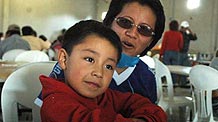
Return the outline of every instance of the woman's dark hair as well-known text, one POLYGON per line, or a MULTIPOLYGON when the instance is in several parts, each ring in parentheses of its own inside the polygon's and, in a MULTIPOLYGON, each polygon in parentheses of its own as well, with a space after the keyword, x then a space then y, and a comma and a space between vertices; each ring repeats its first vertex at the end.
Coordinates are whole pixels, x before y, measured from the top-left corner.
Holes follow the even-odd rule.
POLYGON ((68 54, 69 55, 70 55, 74 46, 83 42, 84 38, 85 38, 90 35, 96 35, 100 37, 104 38, 110 42, 117 50, 118 54, 118 62, 121 56, 122 49, 120 40, 118 35, 111 29, 105 26, 100 22, 93 20, 84 20, 86 21, 81 21, 77 23, 73 26, 68 29, 65 33, 64 36, 62 48, 64 48, 68 54))
POLYGON ((169 26, 170 30, 174 31, 178 31, 179 27, 179 24, 177 20, 172 20, 169 24, 169 26))
POLYGON ((159 0, 112 0, 110 4, 109 9, 103 22, 106 26, 111 27, 112 23, 113 22, 115 17, 120 13, 125 5, 130 3, 137 2, 141 5, 146 5, 150 7, 153 11, 155 14, 157 19, 155 25, 155 30, 154 28, 155 35, 153 36, 153 40, 149 46, 140 54, 140 56, 144 56, 150 49, 154 47, 161 37, 163 32, 164 32, 165 24, 165 16, 162 4, 161 3, 159 0))

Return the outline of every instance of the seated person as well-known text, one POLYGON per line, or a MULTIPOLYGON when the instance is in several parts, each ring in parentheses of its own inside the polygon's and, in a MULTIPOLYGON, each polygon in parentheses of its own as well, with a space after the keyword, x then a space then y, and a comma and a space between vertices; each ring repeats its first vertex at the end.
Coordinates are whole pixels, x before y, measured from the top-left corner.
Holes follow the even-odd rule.
POLYGON ((23 34, 22 38, 28 42, 31 48, 31 50, 39 50, 41 51, 49 49, 51 44, 48 40, 45 41, 41 39, 36 36, 37 35, 35 30, 30 26, 23 26, 21 30, 22 30, 22 34, 23 34))
POLYGON ((2 32, 0 32, 0 43, 4 38, 4 33, 2 32))
POLYGON ((122 50, 120 40, 114 31, 102 25, 102 23, 92 20, 85 21, 82 21, 69 28, 65 34, 64 37, 63 45, 58 54, 58 61, 64 73, 65 78, 63 82, 50 77, 40 76, 40 80, 43 86, 42 93, 43 103, 41 109, 41 118, 42 122, 116 122, 166 122, 167 120, 165 112, 158 106, 152 103, 149 99, 137 94, 133 94, 129 92, 125 93, 109 89, 108 87, 111 81, 114 70, 121 56, 121 52, 122 50))
MULTIPOLYGON (((213 90, 212 93, 212 101, 213 115, 215 120, 218 120, 218 88, 217 90, 213 90)), ((218 50, 216 50, 216 53, 212 60, 211 59, 210 67, 214 68, 214 69, 218 70, 218 50)))
POLYGON ((0 59, 2 59, 2 57, 4 54, 5 53, 11 50, 17 49, 30 50, 30 46, 28 42, 27 42, 23 39, 22 39, 20 31, 20 27, 16 25, 17 26, 13 25, 13 29, 12 26, 9 26, 9 28, 6 33, 6 37, 0 44, 0 59))
POLYGON ((211 61, 210 66, 211 67, 217 70, 218 70, 218 50, 217 50, 215 55, 214 56, 211 61))

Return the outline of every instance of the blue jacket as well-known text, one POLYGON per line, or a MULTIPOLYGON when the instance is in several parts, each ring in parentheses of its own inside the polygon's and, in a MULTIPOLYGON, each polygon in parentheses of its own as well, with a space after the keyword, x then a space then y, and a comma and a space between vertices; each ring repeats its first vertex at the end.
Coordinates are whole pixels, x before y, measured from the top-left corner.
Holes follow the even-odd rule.
POLYGON ((149 98, 152 103, 155 103, 157 100, 157 95, 156 82, 155 77, 153 73, 150 68, 149 68, 147 64, 140 60, 137 64, 136 67, 129 77, 123 82, 119 85, 117 85, 114 78, 113 78, 111 83, 109 87, 114 90, 117 90, 123 92, 128 92, 137 93, 145 97, 149 98))

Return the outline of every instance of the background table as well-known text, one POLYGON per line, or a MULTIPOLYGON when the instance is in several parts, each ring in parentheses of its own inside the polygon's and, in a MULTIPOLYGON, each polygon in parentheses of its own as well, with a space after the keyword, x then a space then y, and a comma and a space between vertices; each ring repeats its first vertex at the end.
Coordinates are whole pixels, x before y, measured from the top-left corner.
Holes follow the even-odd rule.
POLYGON ((167 65, 168 69, 169 67, 170 72, 176 74, 180 75, 189 76, 189 73, 192 67, 177 65, 167 65))
POLYGON ((11 62, 5 61, 0 61, 0 82, 4 82, 10 74, 18 68, 18 67, 23 65, 27 63, 25 62, 13 62, 9 61, 11 62))

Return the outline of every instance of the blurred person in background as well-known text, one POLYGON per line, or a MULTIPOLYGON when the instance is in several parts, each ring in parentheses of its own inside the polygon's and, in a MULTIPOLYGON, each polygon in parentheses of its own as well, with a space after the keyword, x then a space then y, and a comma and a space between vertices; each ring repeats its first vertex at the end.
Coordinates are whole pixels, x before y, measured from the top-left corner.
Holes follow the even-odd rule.
POLYGON ((191 63, 189 59, 188 54, 189 49, 190 41, 194 41, 198 39, 197 38, 196 33, 193 33, 188 22, 186 21, 182 21, 181 24, 180 32, 182 33, 183 37, 183 47, 180 52, 181 52, 180 59, 180 64, 184 66, 191 66, 191 63))
POLYGON ((0 43, 4 38, 4 33, 2 32, 0 32, 0 43))
POLYGON ((58 36, 56 40, 55 40, 51 43, 51 47, 50 47, 49 51, 54 53, 53 57, 52 55, 52 60, 57 60, 57 56, 59 49, 63 48, 62 47, 64 34, 66 30, 67 29, 62 29, 60 35, 58 36))
POLYGON ((20 31, 20 27, 17 25, 13 24, 9 26, 7 31, 6 34, 6 38, 1 42, 0 47, 0 58, 2 58, 3 54, 8 51, 11 50, 15 49, 19 49, 30 50, 30 46, 28 42, 27 42, 23 39, 22 39, 20 31))
MULTIPOLYGON (((163 37, 162 44, 160 52, 160 58, 162 58, 164 64, 169 65, 179 65, 180 61, 180 52, 183 47, 183 37, 181 33, 179 31, 179 24, 177 20, 172 20, 169 24, 169 30, 165 32, 163 37)), ((174 85, 178 79, 176 76, 177 75, 172 74, 173 81, 174 85)))
MULTIPOLYGON (((190 43, 190 41, 194 41, 198 39, 197 38, 196 33, 192 32, 192 29, 191 31, 190 26, 188 22, 186 21, 182 21, 180 25, 181 26, 180 31, 182 33, 183 37, 183 47, 180 52, 180 65, 185 66, 191 66, 192 64, 189 58, 188 54, 190 43)), ((180 76, 180 80, 179 78, 180 82, 179 80, 181 86, 187 86, 185 85, 189 83, 189 82, 187 78, 187 76, 180 76)))
POLYGON ((31 26, 26 26, 22 27, 22 34, 23 34, 22 38, 28 42, 30 44, 31 50, 39 50, 41 51, 49 49, 51 44, 49 41, 45 41, 33 35, 34 33, 34 31, 31 26))
POLYGON ((66 31, 66 30, 64 27, 61 31, 60 35, 57 37, 57 39, 52 42, 51 47, 57 54, 58 50, 62 47, 62 45, 64 34, 66 31))
POLYGON ((44 35, 39 35, 39 38, 43 40, 43 41, 47 41, 47 37, 44 35))
MULTIPOLYGON (((218 121, 218 88, 217 90, 213 90, 212 93, 212 103, 213 113, 214 119, 218 121)), ((218 49, 217 49, 212 60, 211 61, 210 65, 209 66, 217 70, 218 70, 218 49)))

